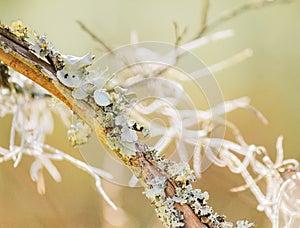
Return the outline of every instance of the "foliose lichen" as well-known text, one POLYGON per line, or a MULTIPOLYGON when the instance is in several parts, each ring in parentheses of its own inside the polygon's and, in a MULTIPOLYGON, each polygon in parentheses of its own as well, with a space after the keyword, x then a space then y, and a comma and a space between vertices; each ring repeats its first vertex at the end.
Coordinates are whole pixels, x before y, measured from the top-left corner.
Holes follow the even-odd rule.
MULTIPOLYGON (((125 161, 136 155, 136 143, 138 143, 138 136, 137 132, 145 130, 135 121, 130 120, 127 114, 128 108, 132 106, 134 102, 132 95, 127 89, 117 86, 110 90, 105 89, 101 81, 101 89, 98 84, 87 81, 87 76, 86 67, 91 63, 85 60, 86 56, 76 61, 70 61, 58 75, 59 80, 65 85, 74 89, 73 97, 76 96, 81 99, 91 98, 99 108, 96 119, 100 124, 104 130, 106 141, 111 150, 118 152, 123 157, 125 161), (73 73, 77 76, 70 78, 65 76, 73 75, 73 73)), ((158 155, 157 151, 145 146, 145 157, 150 161, 164 173, 168 176, 156 176, 147 183, 144 193, 151 201, 155 208, 158 217, 166 227, 184 227, 183 214, 175 208, 175 204, 185 204, 189 206, 203 223, 215 227, 230 227, 230 223, 227 223, 225 217, 214 213, 212 207, 206 204, 209 197, 208 192, 202 192, 198 189, 193 189, 192 184, 196 179, 188 164, 183 162, 178 163, 164 158, 158 155), (167 181, 171 181, 176 187, 174 196, 167 196, 165 192, 167 181)), ((236 227, 247 227, 247 223, 240 223, 236 227)), ((144 131, 143 135, 147 136, 149 131, 144 131)))
MULTIPOLYGON (((149 133, 149 130, 144 128, 134 121, 130 121, 127 115, 127 108, 131 106, 134 100, 128 90, 118 86, 111 88, 105 88, 103 77, 88 77, 89 73, 86 68, 92 64, 93 57, 89 54, 82 57, 59 55, 61 57, 63 64, 57 68, 57 77, 60 82, 72 90, 72 96, 76 99, 92 99, 97 106, 99 107, 96 118, 104 129, 104 131, 109 147, 115 151, 119 151, 121 155, 130 158, 136 154, 136 144, 138 140, 137 132, 141 131, 145 138, 149 133)), ((145 151, 145 156, 159 168, 167 176, 156 176, 147 182, 147 186, 144 193, 151 201, 154 206, 158 216, 167 227, 180 227, 184 226, 183 217, 182 213, 175 208, 175 204, 185 204, 190 206, 190 207, 203 223, 211 225, 214 227, 232 227, 232 224, 225 221, 225 216, 221 216, 213 212, 213 209, 206 204, 209 197, 208 192, 202 192, 198 189, 193 189, 191 183, 195 181, 195 176, 187 163, 176 163, 159 156, 156 150, 147 147, 145 151), (165 192, 168 180, 176 185, 175 193, 173 196, 167 196, 165 192)), ((80 145, 87 142, 91 132, 90 127, 80 121, 72 125, 68 132, 68 136, 73 146, 80 145)), ((35 36, 35 43, 29 48, 41 57, 56 57, 57 52, 53 48, 47 40, 45 36, 35 36)), ((12 33, 22 39, 28 38, 28 28, 23 26, 22 22, 18 21, 6 28, 12 33)), ((239 221, 235 224, 237 228, 245 228, 252 227, 254 224, 247 221, 239 221)), ((3 42, 0 45, 4 51, 10 51, 3 42)))
POLYGON ((78 88, 82 85, 85 80, 86 76, 90 73, 85 69, 92 64, 93 56, 90 54, 88 54, 82 57, 77 57, 69 55, 61 55, 64 65, 62 69, 57 71, 57 77, 60 81, 63 84, 68 87, 73 88, 78 88))
MULTIPOLYGON (((57 72, 58 79, 66 86, 71 88, 73 97, 77 99, 85 99, 88 101, 93 101, 98 107, 96 119, 103 129, 102 131, 105 136, 106 142, 110 149, 116 152, 121 156, 125 162, 136 156, 137 151, 138 137, 137 132, 141 132, 145 136, 149 135, 149 131, 141 126, 136 122, 129 119, 128 114, 128 108, 132 106, 135 100, 132 95, 128 90, 118 86, 111 88, 105 88, 105 84, 101 78, 97 81, 94 77, 89 78, 86 76, 90 73, 86 70, 91 63, 92 59, 90 54, 80 58, 71 56, 63 57, 65 64, 62 70, 57 72)), ((156 176, 147 182, 144 193, 151 201, 154 206, 159 218, 166 227, 180 227, 184 226, 184 220, 182 212, 175 208, 175 204, 185 204, 189 206, 203 223, 215 228, 230 227, 231 223, 226 222, 225 216, 214 213, 212 208, 206 203, 209 197, 208 192, 202 192, 198 189, 193 189, 192 184, 196 179, 188 164, 183 162, 177 163, 159 156, 156 150, 149 147, 145 146, 143 153, 146 159, 167 176, 156 176), (165 193, 167 182, 171 182, 176 186, 174 195, 169 196, 165 193)), ((242 222, 238 222, 237 227, 246 228, 251 227, 252 223, 242 222)))
MULTIPOLYGON (((123 156, 129 157, 135 155, 136 150, 135 145, 138 139, 137 131, 140 129, 134 129, 127 116, 127 111, 129 107, 131 107, 134 101, 134 95, 127 90, 119 86, 115 86, 114 88, 110 89, 105 88, 104 78, 100 76, 90 76, 90 72, 86 68, 92 64, 92 56, 89 54, 82 57, 78 57, 61 55, 64 65, 62 69, 57 72, 57 77, 61 83, 68 87, 72 90, 72 96, 76 99, 85 99, 89 102, 92 100, 99 108, 97 112, 97 117, 95 118, 100 124, 104 130, 106 141, 109 147, 114 151, 118 151, 123 156)), ((143 135, 148 135, 147 129, 144 129, 143 135)), ((134 121, 135 126, 138 125, 134 121)))
POLYGON ((77 119, 75 123, 71 125, 67 133, 68 135, 68 139, 71 143, 71 145, 75 147, 76 146, 82 145, 88 142, 89 137, 90 139, 91 134, 91 130, 89 126, 81 120, 77 119))
POLYGON ((175 209, 173 199, 167 196, 166 196, 165 192, 166 184, 166 177, 162 176, 161 177, 157 176, 151 180, 147 183, 147 187, 144 192, 147 198, 151 200, 151 203, 155 206, 155 210, 159 219, 161 220, 166 227, 180 227, 184 226, 183 220, 183 216, 181 212, 175 209))
POLYGON ((53 57, 55 56, 55 51, 53 47, 47 40, 45 35, 41 36, 36 35, 34 44, 29 47, 34 52, 42 57, 48 56, 53 57))
POLYGON ((28 38, 28 34, 29 30, 28 27, 24 26, 22 22, 23 21, 18 20, 13 22, 12 22, 10 26, 6 26, 7 29, 9 29, 9 31, 18 37, 22 39, 24 39, 28 38))
POLYGON ((159 168, 164 173, 166 173, 168 180, 176 185, 175 194, 172 196, 166 196, 165 191, 166 184, 162 184, 162 182, 158 182, 156 176, 149 184, 145 191, 146 196, 151 200, 156 209, 159 218, 162 220, 166 227, 176 224, 180 227, 184 225, 181 212, 175 209, 174 204, 176 203, 189 205, 194 212, 203 223, 217 227, 225 227, 226 223, 225 216, 221 216, 213 212, 213 208, 206 204, 209 197, 208 192, 203 192, 199 189, 193 189, 192 184, 196 179, 192 171, 187 163, 177 163, 159 156, 156 150, 145 146, 146 156, 147 159, 155 163, 155 166, 159 168))

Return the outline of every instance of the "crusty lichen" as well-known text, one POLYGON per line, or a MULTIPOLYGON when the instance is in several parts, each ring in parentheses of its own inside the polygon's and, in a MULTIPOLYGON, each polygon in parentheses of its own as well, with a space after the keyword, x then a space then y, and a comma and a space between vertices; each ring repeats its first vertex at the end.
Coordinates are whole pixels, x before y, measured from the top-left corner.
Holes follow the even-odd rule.
POLYGON ((165 193, 166 183, 166 177, 162 176, 161 177, 157 176, 151 180, 147 183, 147 187, 145 189, 144 193, 148 199, 150 199, 152 203, 155 207, 156 212, 158 217, 163 223, 166 227, 180 227, 184 226, 183 220, 183 216, 181 212, 175 209, 174 204, 174 200, 166 195, 165 193))
POLYGON ((144 148, 146 158, 155 163, 155 166, 160 168, 161 172, 166 174, 168 181, 176 184, 176 193, 172 196, 166 196, 165 190, 166 186, 166 179, 161 177, 153 177, 155 178, 147 183, 150 184, 146 187, 145 194, 151 201, 155 207, 158 216, 167 227, 173 226, 174 227, 178 226, 179 227, 184 225, 182 213, 174 208, 175 203, 176 203, 189 205, 201 222, 208 225, 208 227, 223 228, 228 228, 232 227, 243 228, 253 227, 255 225, 246 221, 238 221, 234 227, 232 223, 226 221, 226 217, 213 212, 212 206, 207 205, 207 201, 209 198, 208 192, 203 192, 199 189, 193 189, 192 184, 195 180, 195 176, 187 163, 177 163, 159 156, 157 151, 146 146, 144 148), (174 212, 174 210, 178 211, 174 212))
POLYGON ((47 40, 45 35, 41 36, 38 36, 38 34, 35 38, 35 42, 34 44, 30 46, 30 49, 40 56, 42 57, 51 56, 49 57, 53 57, 55 56, 55 52, 53 47, 47 40))
MULTIPOLYGON (((147 129, 142 129, 138 123, 129 119, 128 114, 128 108, 132 106, 134 102, 132 95, 127 89, 117 86, 110 88, 106 88, 103 78, 99 78, 89 77, 88 67, 91 63, 92 59, 91 55, 87 55, 82 57, 63 56, 63 67, 57 73, 57 77, 61 83, 70 88, 73 98, 83 100, 95 106, 96 114, 94 119, 101 128, 101 134, 104 134, 105 141, 109 148, 120 156, 125 164, 130 165, 131 159, 137 157, 137 149, 139 143, 137 131, 141 131, 145 137, 149 134, 147 129)), ((176 209, 176 204, 187 205, 191 208, 202 223, 206 224, 210 227, 231 227, 232 224, 225 221, 225 216, 214 213, 212 207, 206 204, 209 197, 208 192, 202 192, 198 189, 193 189, 192 184, 196 179, 188 164, 183 162, 177 163, 160 156, 156 150, 144 145, 143 155, 162 175, 143 177, 145 188, 144 194, 150 199, 155 208, 158 217, 166 227, 183 227, 185 224, 182 212, 176 209), (174 195, 166 194, 166 190, 168 183, 172 183, 176 189, 174 195)), ((236 227, 251 227, 253 224, 246 222, 239 222, 236 227)))
POLYGON ((100 116, 105 118, 99 118, 102 124, 100 125, 105 126, 106 130, 107 142, 110 147, 113 151, 119 151, 121 156, 128 157, 128 158, 124 160, 129 160, 131 156, 134 156, 136 152, 135 144, 138 139, 137 132, 130 128, 129 124, 129 120, 126 114, 128 106, 132 103, 132 99, 127 97, 128 91, 123 89, 120 87, 116 87, 110 92, 111 102, 113 102, 109 105, 101 108, 100 111, 102 112, 100 116))
MULTIPOLYGON (((92 105, 95 109, 95 113, 94 119, 100 126, 106 142, 110 148, 118 154, 126 164, 130 164, 130 160, 137 156, 137 148, 139 143, 137 132, 141 131, 145 137, 149 134, 148 129, 143 129, 136 121, 130 121, 127 115, 127 109, 131 106, 133 101, 132 96, 127 89, 118 86, 114 87, 105 87, 105 81, 101 76, 97 77, 90 76, 90 72, 86 69, 92 64, 93 57, 89 54, 82 57, 66 56, 56 52, 47 40, 45 36, 38 36, 32 32, 36 42, 28 48, 39 56, 47 59, 50 63, 55 65, 58 80, 65 86, 69 88, 69 92, 74 99, 83 100, 92 105), (53 59, 58 58, 53 63, 53 59)), ((144 157, 158 170, 160 175, 156 176, 152 174, 143 180, 145 185, 145 195, 150 199, 154 206, 158 216, 167 227, 180 227, 184 226, 184 218, 182 212, 176 209, 176 205, 183 204, 188 205, 200 219, 204 223, 211 227, 233 227, 231 223, 225 222, 225 216, 221 216, 213 212, 213 209, 207 205, 208 193, 197 189, 193 189, 191 183, 195 181, 195 176, 187 163, 177 163, 166 159, 158 155, 157 151, 146 146, 142 152, 144 157), (166 189, 170 183, 175 187, 175 194, 166 193, 166 189)), ((71 126, 69 132, 69 138, 74 146, 82 144, 87 142, 90 132, 90 128, 82 122, 78 122, 71 126)), ((24 27, 21 22, 17 22, 5 28, 24 41, 28 36, 28 28, 24 27)), ((236 227, 241 228, 247 228, 254 225, 246 221, 238 221, 236 227)), ((11 52, 10 48, 6 46, 4 42, 0 42, 0 48, 6 52, 11 52)))
POLYGON ((78 118, 75 117, 75 120, 73 124, 72 123, 67 133, 68 135, 68 139, 73 147, 79 146, 83 144, 87 143, 91 135, 91 129, 88 125, 78 118))
POLYGON ((29 28, 23 25, 23 22, 19 20, 16 21, 13 21, 10 26, 5 26, 5 27, 10 30, 9 31, 18 37, 22 39, 24 39, 28 38, 29 28))
POLYGON ((188 164, 183 162, 177 163, 159 156, 156 150, 145 147, 146 151, 146 158, 154 162, 156 167, 160 169, 162 173, 165 173, 168 178, 168 180, 176 185, 176 191, 174 196, 166 196, 165 191, 166 183, 162 184, 163 177, 159 179, 162 181, 157 181, 159 177, 154 177, 154 179, 148 182, 148 186, 145 191, 145 195, 149 198, 156 209, 158 217, 162 220, 166 227, 175 226, 184 226, 182 213, 174 208, 175 203, 184 204, 189 205, 202 223, 213 225, 213 227, 224 227, 225 223, 225 216, 221 216, 217 214, 213 213, 213 208, 206 204, 210 194, 206 192, 202 192, 198 189, 193 189, 192 184, 196 179, 188 164), (175 214, 174 210, 178 211, 175 214))

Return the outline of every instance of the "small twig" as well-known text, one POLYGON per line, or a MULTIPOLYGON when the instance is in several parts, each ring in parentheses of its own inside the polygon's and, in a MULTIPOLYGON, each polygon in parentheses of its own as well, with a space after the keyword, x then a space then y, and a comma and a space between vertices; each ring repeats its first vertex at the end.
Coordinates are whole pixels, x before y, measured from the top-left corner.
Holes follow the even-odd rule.
POLYGON ((200 33, 204 32, 205 31, 207 27, 207 23, 208 11, 210 3, 210 0, 203 0, 203 3, 201 13, 201 18, 200 29, 200 33))
MULTIPOLYGON (((280 0, 253 0, 248 2, 230 10, 226 10, 221 13, 218 17, 211 21, 206 24, 206 15, 203 15, 202 16, 202 22, 200 26, 199 32, 197 34, 193 39, 193 40, 198 38, 202 36, 204 33, 213 28, 226 21, 242 14, 251 10, 258 9, 268 6, 272 5, 280 1, 280 0), (203 27, 203 16, 205 16, 204 25, 203 27)), ((290 2, 293 0, 281 0, 281 1, 286 2, 290 2)), ((205 12, 205 2, 204 5, 203 9, 205 13, 206 14, 208 13, 206 12, 205 12)), ((207 9, 209 7, 207 6, 206 6, 207 9)))
POLYGON ((188 51, 197 48, 201 47, 210 43, 211 42, 213 42, 229 38, 233 36, 234 36, 234 34, 233 30, 229 29, 225 30, 222 30, 196 39, 181 45, 181 48, 186 50, 188 51))
POLYGON ((111 48, 100 38, 96 35, 88 28, 80 21, 78 19, 77 22, 80 26, 82 30, 83 30, 89 35, 90 35, 91 38, 97 42, 103 47, 105 51, 112 53, 113 52, 112 48, 111 48))
POLYGON ((187 32, 186 26, 180 34, 178 26, 179 25, 175 22, 173 22, 174 29, 175 33, 175 47, 179 46, 181 41, 182 41, 183 37, 186 33, 186 30, 187 32))

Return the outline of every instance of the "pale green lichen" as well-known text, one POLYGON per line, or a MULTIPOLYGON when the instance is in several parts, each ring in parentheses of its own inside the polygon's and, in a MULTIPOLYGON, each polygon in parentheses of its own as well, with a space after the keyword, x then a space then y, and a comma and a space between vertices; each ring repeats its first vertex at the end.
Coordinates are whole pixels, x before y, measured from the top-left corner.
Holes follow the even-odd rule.
POLYGON ((136 131, 133 130, 127 127, 123 127, 121 130, 122 134, 121 132, 121 140, 124 142, 132 143, 137 141, 138 139, 138 137, 136 131))
POLYGON ((103 89, 97 89, 96 91, 95 89, 93 96, 95 101, 97 105, 102 106, 107 106, 111 104, 111 99, 110 94, 103 89))
POLYGON ((13 22, 12 22, 10 26, 7 27, 11 33, 12 33, 18 37, 22 39, 24 39, 28 38, 28 34, 29 30, 28 27, 24 26, 22 21, 18 20, 13 22))
POLYGON ((175 209, 174 204, 174 202, 172 198, 166 196, 165 192, 166 182, 166 177, 162 176, 156 176, 151 180, 147 182, 147 186, 144 192, 144 193, 148 199, 150 199, 152 203, 155 207, 156 212, 158 217, 163 223, 166 227, 180 227, 184 226, 182 213, 175 209))
POLYGON ((145 189, 144 194, 145 194, 147 198, 154 200, 157 197, 165 197, 165 191, 164 193, 166 182, 166 177, 162 176, 161 177, 157 176, 147 183, 147 184, 149 187, 145 189))
POLYGON ((161 202, 157 201, 159 202, 155 205, 157 206, 155 210, 156 210, 158 218, 161 220, 166 227, 171 227, 169 226, 176 227, 183 227, 184 225, 183 218, 184 220, 184 218, 181 212, 175 209, 174 205, 174 201, 171 198, 167 197, 162 202, 161 200, 162 204, 158 204, 161 202))
POLYGON ((92 93, 88 94, 94 99, 95 104, 97 104, 100 108, 97 113, 96 119, 100 124, 104 130, 104 132, 106 135, 106 140, 107 144, 111 150, 115 151, 119 151, 121 155, 129 157, 133 156, 136 152, 135 143, 138 139, 136 132, 130 128, 128 124, 127 117, 125 114, 127 111, 126 107, 128 107, 132 100, 127 98, 127 90, 120 88, 122 87, 117 87, 113 90, 108 92, 104 89, 97 89, 92 93))
MULTIPOLYGON (((87 73, 86 68, 90 63, 87 56, 73 61, 69 59, 65 66, 57 75, 60 81, 65 85, 73 89, 73 97, 81 99, 92 98, 94 102, 99 108, 96 114, 96 119, 103 128, 107 144, 110 149, 118 153, 122 156, 124 161, 128 161, 137 154, 138 136, 137 132, 141 132, 146 137, 150 132, 146 130, 141 125, 134 121, 130 121, 127 114, 128 108, 132 107, 134 100, 131 93, 127 89, 117 86, 108 90, 90 82, 89 92, 83 85, 87 82, 86 77, 87 73), (69 78, 70 75, 76 76, 69 78)), ((183 217, 182 213, 175 208, 175 204, 185 204, 189 206, 203 223, 217 227, 224 227, 229 225, 225 220, 225 216, 221 216, 213 212, 213 209, 206 204, 209 197, 208 192, 202 192, 198 189, 194 190, 191 184, 196 180, 195 176, 187 163, 177 163, 159 156, 156 150, 152 149, 145 145, 145 147, 142 151, 146 159, 152 163, 156 167, 167 176, 156 176, 147 182, 144 193, 151 201, 155 208, 158 217, 166 227, 180 227, 184 226, 183 217), (167 196, 165 191, 167 180, 176 186, 174 196, 167 196)), ((239 222, 239 227, 244 228, 251 224, 239 222)))
POLYGON ((135 143, 137 142, 138 138, 136 131, 131 128, 128 122, 127 111, 128 107, 131 107, 132 103, 133 103, 132 94, 127 90, 118 86, 113 89, 107 93, 104 89, 100 90, 96 90, 93 97, 97 105, 101 107, 97 113, 98 117, 96 118, 99 122, 101 126, 105 129, 106 139, 107 144, 111 150, 120 152, 119 153, 123 156, 127 157, 128 159, 136 154, 136 148, 135 143))
POLYGON ((52 45, 46 40, 46 36, 36 36, 34 44, 29 47, 34 52, 42 57, 48 56, 53 57, 55 56, 55 51, 52 45))
POLYGON ((57 71, 57 77, 60 81, 63 84, 68 87, 73 88, 77 88, 81 86, 83 84, 86 77, 89 73, 86 69, 86 68, 92 64, 93 57, 90 53, 86 55, 81 57, 77 57, 69 55, 61 55, 64 65, 62 69, 57 71))
POLYGON ((88 138, 89 139, 91 134, 91 130, 89 126, 85 123, 80 120, 76 120, 77 122, 71 125, 70 128, 67 133, 68 135, 68 139, 71 143, 71 145, 75 147, 76 146, 82 145, 88 142, 88 138))
POLYGON ((155 207, 159 218, 162 220, 166 227, 168 227, 172 224, 176 224, 179 226, 183 226, 183 218, 181 213, 174 208, 174 203, 184 204, 189 205, 202 222, 206 224, 213 224, 214 227, 224 227, 224 224, 227 224, 225 220, 225 216, 221 216, 213 212, 212 207, 208 206, 207 203, 209 196, 207 192, 202 192, 198 189, 193 189, 191 183, 195 181, 195 176, 187 163, 177 163, 173 161, 165 159, 159 156, 156 150, 149 148, 146 145, 144 149, 146 151, 145 155, 147 159, 151 160, 162 172, 166 173, 170 181, 176 184, 176 191, 174 197, 165 197, 165 189, 162 190, 163 185, 159 182, 157 186, 152 185, 158 181, 153 182, 145 189, 146 196, 152 200, 152 203, 155 207))
POLYGON ((144 129, 146 128, 142 129, 142 133, 144 137, 146 137, 150 134, 150 130, 148 129, 144 129))

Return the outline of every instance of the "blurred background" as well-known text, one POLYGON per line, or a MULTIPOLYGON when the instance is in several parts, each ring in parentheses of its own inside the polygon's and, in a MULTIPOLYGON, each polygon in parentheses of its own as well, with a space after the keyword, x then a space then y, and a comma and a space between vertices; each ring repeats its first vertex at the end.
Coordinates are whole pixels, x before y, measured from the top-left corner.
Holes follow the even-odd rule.
MULTIPOLYGON (((244 49, 250 47, 254 52, 253 57, 215 75, 222 90, 225 100, 246 96, 251 97, 251 104, 261 111, 269 121, 269 125, 265 126, 251 113, 245 110, 238 110, 228 115, 228 119, 236 123, 248 143, 265 146, 274 158, 276 137, 284 135, 284 148, 286 158, 295 158, 299 161, 300 109, 300 50, 299 46, 300 36, 300 1, 294 1, 289 4, 278 4, 249 12, 225 22, 212 31, 217 31, 229 28, 235 30, 235 37, 210 44, 193 52, 207 64, 212 64, 227 58, 244 49)), ((174 43, 175 38, 173 24, 174 20, 182 28, 187 26, 187 33, 183 41, 191 39, 199 30, 201 15, 201 0, 178 1, 170 0, 160 1, 114 0, 110 1, 90 0, 76 2, 69 0, 58 1, 28 0, 24 1, 16 0, 0 0, 0 19, 2 23, 9 24, 13 21, 19 19, 40 34, 45 34, 55 47, 63 53, 80 56, 90 52, 99 53, 99 46, 77 25, 76 20, 80 20, 113 48, 129 43, 130 31, 136 31, 141 41, 159 41, 174 43)), ((15 170, 10 162, 0 164, 0 227, 101 227, 105 228, 122 227, 144 228, 163 227, 155 215, 149 201, 145 199, 140 188, 123 187, 104 181, 103 185, 108 194, 121 209, 115 212, 110 209, 97 192, 92 179, 86 174, 69 164, 62 162, 56 164, 64 180, 60 183, 56 183, 46 173, 46 194, 42 196, 38 194, 29 174, 31 158, 25 158, 15 170)), ((233 221, 245 218, 256 223, 257 227, 270 227, 270 224, 263 213, 256 211, 257 202, 248 190, 238 193, 229 192, 230 188, 245 183, 238 175, 231 174, 228 170, 212 166, 203 175, 202 179, 194 186, 210 192, 209 204, 213 206, 216 212, 227 215, 228 219, 233 221)), ((65 151, 80 159, 80 153, 67 143, 66 128, 57 119, 54 134, 47 138, 47 143, 65 151)), ((246 2, 236 0, 220 1, 212 0, 207 20, 217 17, 223 10, 232 8, 246 2)), ((11 116, 0 120, 0 146, 8 146, 11 116)))

